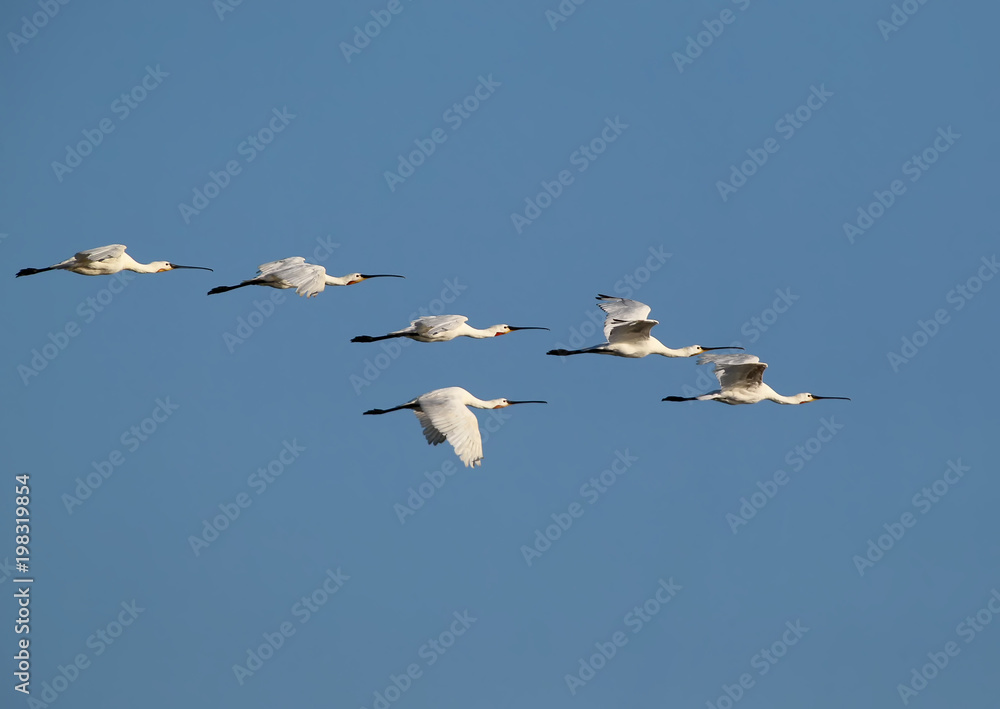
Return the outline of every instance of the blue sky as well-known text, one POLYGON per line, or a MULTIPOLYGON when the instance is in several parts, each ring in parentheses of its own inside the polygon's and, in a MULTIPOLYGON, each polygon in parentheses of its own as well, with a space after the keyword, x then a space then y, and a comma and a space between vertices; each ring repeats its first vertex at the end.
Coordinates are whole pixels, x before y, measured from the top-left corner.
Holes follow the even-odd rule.
MULTIPOLYGON (((4 8, 5 175, 0 232, 3 397, 8 475, 31 475, 31 700, 6 685, 12 706, 304 706, 785 707, 994 706, 1000 606, 996 518, 995 386, 975 359, 999 348, 995 175, 998 164, 995 5, 843 3, 543 3, 195 4, 163 8, 123 2, 55 5, 18 0, 4 8), (594 295, 608 292, 648 302, 667 346, 740 344, 771 365, 765 379, 780 392, 853 397, 796 407, 661 403, 662 396, 707 392, 716 382, 692 360, 545 357, 551 347, 597 343, 594 295), (428 447, 412 414, 361 417, 439 387, 460 386, 483 398, 546 399, 550 404, 477 414, 487 437, 482 468, 463 469, 448 446, 428 447), (249 278, 260 263, 299 254, 335 273, 401 273, 310 298, 259 287, 206 298, 207 289, 249 278), (466 314, 472 323, 548 326, 491 341, 356 345, 350 337, 401 328, 420 311, 466 314), (15 280, 14 273, 109 243, 126 243, 133 257, 215 268, 113 279, 52 272, 15 280), (366 45, 354 29, 382 21, 366 45), (408 497, 439 484, 419 508, 408 497)), ((0 571, 11 619, 13 532, 8 524, 0 571)), ((10 521, 14 481, 0 495, 10 521)), ((18 635, 1 633, 11 658, 18 635)))

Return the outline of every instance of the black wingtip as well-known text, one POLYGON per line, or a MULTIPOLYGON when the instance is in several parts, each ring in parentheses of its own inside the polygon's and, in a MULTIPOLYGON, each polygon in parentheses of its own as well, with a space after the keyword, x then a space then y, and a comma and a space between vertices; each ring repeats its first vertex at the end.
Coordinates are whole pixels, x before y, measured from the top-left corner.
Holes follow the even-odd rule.
POLYGON ((375 337, 363 335, 361 336, 357 336, 351 339, 351 342, 363 343, 367 343, 375 341, 375 337))
POLYGON ((660 400, 663 401, 677 402, 692 401, 696 398, 692 397, 667 396, 660 400))

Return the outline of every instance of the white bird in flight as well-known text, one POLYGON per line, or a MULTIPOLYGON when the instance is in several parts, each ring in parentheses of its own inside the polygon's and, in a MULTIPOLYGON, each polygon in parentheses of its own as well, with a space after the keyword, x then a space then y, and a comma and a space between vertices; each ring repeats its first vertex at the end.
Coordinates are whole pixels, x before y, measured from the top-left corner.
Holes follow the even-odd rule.
POLYGON ((448 387, 431 391, 402 405, 387 409, 373 409, 365 411, 363 415, 378 415, 404 409, 413 410, 423 428, 423 433, 428 443, 435 446, 448 440, 466 468, 481 465, 483 457, 482 442, 477 418, 466 406, 484 409, 497 409, 517 404, 536 403, 548 403, 543 401, 512 401, 505 399, 481 400, 461 387, 448 387))
POLYGON ((208 295, 221 293, 251 285, 271 287, 281 289, 295 288, 299 296, 313 297, 324 290, 326 286, 341 286, 352 285, 371 278, 386 277, 404 278, 404 276, 389 274, 366 274, 354 273, 340 277, 328 276, 323 266, 306 263, 304 258, 297 256, 260 264, 257 276, 233 286, 219 286, 209 291, 208 295))
POLYGON ((720 383, 720 389, 695 397, 667 396, 662 401, 717 401, 731 405, 752 404, 767 400, 780 404, 795 405, 825 399, 851 400, 846 397, 817 396, 810 393, 800 393, 789 397, 779 394, 761 380, 764 372, 768 365, 759 361, 759 357, 748 354, 732 354, 730 355, 704 355, 698 359, 698 364, 715 363, 714 372, 720 383))
POLYGON ((126 245, 113 244, 79 252, 69 259, 45 268, 26 268, 19 271, 15 277, 22 277, 52 270, 65 270, 88 276, 110 275, 126 270, 138 273, 157 273, 177 269, 213 270, 205 267, 183 266, 164 261, 155 261, 148 264, 143 264, 136 261, 129 255, 125 253, 126 245))
POLYGON ((363 335, 352 338, 351 342, 373 342, 386 339, 404 337, 421 342, 445 342, 462 336, 479 339, 490 338, 521 330, 549 330, 543 327, 516 327, 503 324, 494 325, 484 329, 477 329, 466 324, 468 318, 460 315, 440 315, 421 317, 413 320, 407 328, 391 332, 382 336, 371 336, 363 335))
POLYGON ((657 320, 646 319, 652 308, 638 301, 598 294, 599 306, 606 314, 604 332, 607 343, 578 350, 554 349, 546 353, 550 355, 563 356, 587 353, 602 354, 633 358, 639 358, 654 354, 675 358, 692 356, 713 350, 726 349, 744 349, 740 347, 704 347, 697 345, 676 349, 668 348, 650 334, 652 327, 658 324, 657 320))

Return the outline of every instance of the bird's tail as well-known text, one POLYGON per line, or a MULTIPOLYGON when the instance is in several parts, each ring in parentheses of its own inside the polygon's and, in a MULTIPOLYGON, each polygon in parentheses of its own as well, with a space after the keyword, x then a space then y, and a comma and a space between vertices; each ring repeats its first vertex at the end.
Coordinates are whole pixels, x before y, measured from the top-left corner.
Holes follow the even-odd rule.
POLYGON ((209 295, 222 293, 243 287, 248 285, 252 285, 251 283, 245 282, 238 285, 232 286, 221 286, 211 289, 207 294, 209 295))
POLYGON ((56 267, 48 267, 44 268, 26 268, 22 269, 17 273, 15 277, 19 277, 31 275, 47 271, 54 270, 56 267))
POLYGON ((406 335, 398 334, 389 334, 381 336, 371 336, 363 335, 352 338, 351 342, 367 343, 394 338, 403 337, 406 335))

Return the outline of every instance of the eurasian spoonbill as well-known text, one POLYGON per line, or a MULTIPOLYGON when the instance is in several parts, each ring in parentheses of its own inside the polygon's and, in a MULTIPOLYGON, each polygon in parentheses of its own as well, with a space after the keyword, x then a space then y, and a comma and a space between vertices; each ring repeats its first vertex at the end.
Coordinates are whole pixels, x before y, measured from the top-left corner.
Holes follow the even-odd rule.
POLYGON ((328 276, 323 266, 306 263, 304 258, 297 256, 260 264, 257 276, 233 286, 219 286, 209 291, 208 295, 217 294, 252 285, 284 289, 295 288, 299 296, 313 297, 324 290, 326 286, 341 286, 352 285, 371 278, 386 277, 404 278, 404 276, 389 274, 366 274, 354 273, 340 277, 328 276))
POLYGON ((548 403, 543 401, 512 401, 505 399, 481 400, 461 387, 447 387, 426 393, 402 405, 387 409, 373 409, 365 411, 363 415, 378 415, 404 409, 413 410, 423 428, 423 433, 428 443, 435 446, 448 440, 466 467, 474 467, 481 464, 483 458, 482 443, 477 417, 467 407, 486 409, 497 409, 517 404, 536 403, 548 403))
POLYGON ((138 273, 157 273, 177 269, 213 270, 206 267, 184 266, 165 261, 155 261, 148 264, 143 264, 136 261, 129 255, 125 253, 126 246, 119 243, 78 252, 70 259, 45 268, 26 268, 19 271, 15 277, 22 277, 52 270, 65 270, 88 276, 110 275, 126 270, 138 273))
POLYGON ((602 354, 633 358, 640 358, 652 354, 675 358, 695 356, 711 350, 728 349, 744 349, 740 347, 704 347, 697 345, 676 349, 668 348, 650 334, 652 327, 658 324, 657 320, 646 319, 652 308, 638 301, 598 294, 599 306, 606 314, 604 332, 607 343, 578 350, 557 349, 548 351, 548 355, 564 356, 587 353, 602 354))
POLYGON ((404 337, 421 342, 445 342, 462 336, 479 339, 490 338, 521 330, 549 330, 542 327, 517 327, 501 324, 482 329, 477 329, 466 324, 468 318, 460 315, 439 315, 421 317, 411 321, 409 327, 380 336, 371 336, 363 335, 353 338, 351 342, 373 342, 386 339, 404 337))
POLYGON ((734 354, 732 355, 704 355, 698 359, 698 364, 715 363, 714 372, 720 383, 720 389, 695 397, 667 396, 662 401, 717 401, 731 405, 752 404, 767 400, 780 404, 795 405, 825 399, 851 400, 846 397, 817 396, 810 393, 801 393, 790 396, 780 395, 762 381, 763 372, 769 365, 759 361, 759 357, 748 354, 734 354))

